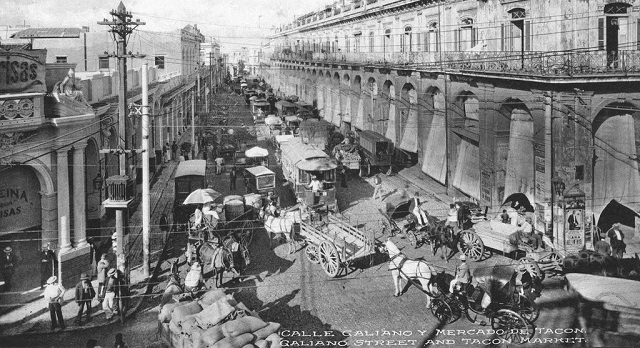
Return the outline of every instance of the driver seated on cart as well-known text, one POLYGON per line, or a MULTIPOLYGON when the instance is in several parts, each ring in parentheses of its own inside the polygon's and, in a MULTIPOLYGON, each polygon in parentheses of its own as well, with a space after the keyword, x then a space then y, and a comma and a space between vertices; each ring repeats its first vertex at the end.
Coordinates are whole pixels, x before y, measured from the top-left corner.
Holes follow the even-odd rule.
POLYGON ((535 251, 543 251, 542 245, 542 241, 541 236, 534 231, 532 224, 532 219, 529 215, 525 217, 521 215, 518 218, 518 225, 517 232, 521 233, 521 240, 525 243, 532 246, 535 251))
POLYGON ((462 253, 459 257, 460 261, 461 259, 461 264, 456 267, 455 277, 450 283, 449 289, 449 293, 453 293, 455 289, 461 290, 466 288, 469 283, 471 279, 471 275, 469 267, 466 261, 466 255, 462 253))
POLYGON ((416 217, 418 226, 428 226, 429 224, 428 218, 426 212, 421 208, 420 195, 417 191, 411 201, 410 210, 415 216, 416 217))

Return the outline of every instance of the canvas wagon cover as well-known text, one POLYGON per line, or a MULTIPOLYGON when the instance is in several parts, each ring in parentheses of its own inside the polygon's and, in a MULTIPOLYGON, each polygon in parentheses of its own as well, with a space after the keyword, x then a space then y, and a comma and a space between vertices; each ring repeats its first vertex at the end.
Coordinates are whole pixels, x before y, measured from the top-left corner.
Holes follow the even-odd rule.
POLYGON ((206 172, 206 160, 190 160, 182 162, 178 165, 177 171, 176 169, 175 177, 179 177, 187 175, 193 175, 204 176, 206 172))
POLYGON ((268 156, 268 150, 263 148, 259 147, 256 146, 245 151, 245 156, 248 157, 263 157, 268 156))
POLYGON ((303 144, 299 137, 292 139, 286 143, 282 144, 282 154, 290 159, 291 164, 296 164, 301 161, 316 158, 328 158, 329 156, 323 151, 311 145, 303 144))
POLYGON ((257 167, 252 167, 245 169, 254 176, 258 177, 259 176, 266 175, 270 175, 268 174, 274 175, 275 173, 269 169, 263 166, 255 166, 257 167))

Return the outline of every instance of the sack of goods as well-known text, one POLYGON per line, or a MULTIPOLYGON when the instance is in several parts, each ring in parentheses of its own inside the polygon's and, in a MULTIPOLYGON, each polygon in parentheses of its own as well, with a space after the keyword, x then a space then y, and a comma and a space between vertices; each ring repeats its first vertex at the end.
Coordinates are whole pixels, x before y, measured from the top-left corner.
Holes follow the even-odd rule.
POLYGON ((281 328, 279 323, 262 321, 255 312, 251 311, 243 304, 237 302, 231 294, 226 294, 219 288, 205 293, 196 301, 173 303, 164 305, 159 316, 160 324, 162 328, 162 339, 166 345, 177 347, 208 348, 240 348, 245 347, 280 348, 280 338, 277 332, 281 328))

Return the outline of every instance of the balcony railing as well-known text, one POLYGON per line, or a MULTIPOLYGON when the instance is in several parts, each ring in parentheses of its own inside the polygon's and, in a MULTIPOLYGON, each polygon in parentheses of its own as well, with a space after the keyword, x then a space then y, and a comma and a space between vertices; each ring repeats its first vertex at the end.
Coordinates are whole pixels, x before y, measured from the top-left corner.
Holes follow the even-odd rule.
POLYGON ((460 52, 406 52, 368 53, 364 52, 352 53, 297 53, 293 52, 287 55, 280 53, 274 54, 273 59, 310 61, 324 63, 374 65, 427 69, 442 69, 499 72, 504 73, 523 73, 539 75, 563 75, 567 76, 578 75, 622 73, 640 73, 640 51, 621 51, 609 54, 605 51, 589 51, 579 52, 575 51, 559 52, 510 52, 494 51, 476 52, 462 51, 460 52))

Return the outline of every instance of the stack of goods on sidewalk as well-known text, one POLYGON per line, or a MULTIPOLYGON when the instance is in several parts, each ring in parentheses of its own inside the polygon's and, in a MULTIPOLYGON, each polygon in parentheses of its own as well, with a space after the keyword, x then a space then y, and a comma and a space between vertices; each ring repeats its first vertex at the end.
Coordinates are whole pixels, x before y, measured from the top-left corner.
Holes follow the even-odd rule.
POLYGON ((272 322, 264 322, 255 312, 250 310, 242 303, 237 302, 231 293, 227 295, 221 288, 207 292, 197 300, 191 301, 168 303, 163 306, 159 315, 159 323, 163 342, 173 348, 248 348, 252 347, 265 348, 280 348, 280 342, 278 331, 281 324, 272 322))

